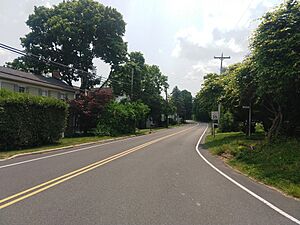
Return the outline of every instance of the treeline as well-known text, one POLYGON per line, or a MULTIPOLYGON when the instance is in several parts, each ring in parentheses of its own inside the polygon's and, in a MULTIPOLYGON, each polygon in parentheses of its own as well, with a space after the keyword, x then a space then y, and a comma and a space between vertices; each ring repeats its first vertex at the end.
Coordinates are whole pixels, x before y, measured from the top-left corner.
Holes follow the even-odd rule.
POLYGON ((38 74, 45 75, 53 71, 60 71, 61 79, 71 86, 76 80, 81 82, 80 89, 81 93, 76 100, 70 101, 67 134, 71 135, 77 132, 113 135, 120 133, 134 133, 136 127, 143 128, 147 126, 147 121, 156 126, 162 126, 167 125, 166 116, 171 115, 170 122, 174 123, 178 121, 178 115, 183 121, 191 118, 192 100, 191 93, 185 90, 181 92, 178 88, 174 89, 173 94, 169 95, 167 91, 169 87, 167 76, 163 75, 158 66, 146 64, 142 52, 127 52, 127 43, 123 39, 126 24, 122 16, 116 9, 105 6, 95 0, 74 0, 62 2, 49 8, 43 6, 35 7, 32 15, 30 15, 26 23, 31 31, 20 40, 27 54, 7 63, 8 67, 38 74), (94 65, 94 59, 101 59, 111 67, 108 77, 98 75, 94 65))
POLYGON ((207 74, 205 77, 203 87, 196 96, 194 103, 194 111, 195 115, 198 120, 206 121, 210 120, 209 112, 217 110, 219 102, 222 106, 222 112, 220 128, 227 131, 242 129, 243 123, 248 117, 248 109, 244 109, 243 106, 251 106, 253 122, 261 122, 270 140, 280 136, 299 136, 300 132, 300 21, 300 5, 299 1, 293 0, 289 0, 279 6, 274 10, 267 13, 263 16, 259 26, 252 35, 250 45, 251 53, 242 62, 229 66, 224 73, 220 75, 214 74, 207 74))

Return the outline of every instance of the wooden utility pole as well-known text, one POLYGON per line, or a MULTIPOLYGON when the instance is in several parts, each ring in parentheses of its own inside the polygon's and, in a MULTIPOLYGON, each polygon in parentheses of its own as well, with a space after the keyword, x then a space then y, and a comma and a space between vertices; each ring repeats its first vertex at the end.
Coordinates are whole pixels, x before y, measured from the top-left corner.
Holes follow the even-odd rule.
POLYGON ((133 82, 134 72, 134 68, 132 68, 131 79, 131 101, 133 101, 133 82))
MULTIPOLYGON (((223 70, 223 60, 228 59, 230 59, 230 56, 224 56, 223 53, 223 51, 221 55, 222 56, 214 56, 214 59, 220 59, 221 62, 220 67, 220 75, 222 74, 223 70)), ((221 104, 219 104, 218 107, 218 115, 219 113, 218 122, 218 127, 220 124, 221 108, 221 104)))
POLYGON ((220 67, 220 76, 222 74, 223 70, 223 60, 226 59, 230 59, 230 56, 223 56, 223 51, 221 55, 222 56, 214 56, 214 59, 220 59, 221 62, 220 67))
POLYGON ((167 87, 165 87, 166 102, 167 106, 166 109, 167 107, 165 115, 166 119, 166 127, 167 129, 169 125, 168 114, 168 109, 169 105, 168 102, 168 98, 167 87))

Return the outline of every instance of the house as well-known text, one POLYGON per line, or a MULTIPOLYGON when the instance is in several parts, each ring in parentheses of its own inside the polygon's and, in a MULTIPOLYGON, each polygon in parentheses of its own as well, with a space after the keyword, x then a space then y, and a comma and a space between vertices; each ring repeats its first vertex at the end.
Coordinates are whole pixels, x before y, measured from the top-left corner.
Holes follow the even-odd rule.
POLYGON ((17 92, 30 93, 28 94, 36 95, 52 97, 59 99, 74 99, 75 95, 76 89, 68 85, 61 80, 60 81, 60 76, 58 72, 52 73, 52 77, 46 77, 41 75, 37 75, 30 73, 12 69, 10 68, 0 66, 0 90, 2 88, 17 92))

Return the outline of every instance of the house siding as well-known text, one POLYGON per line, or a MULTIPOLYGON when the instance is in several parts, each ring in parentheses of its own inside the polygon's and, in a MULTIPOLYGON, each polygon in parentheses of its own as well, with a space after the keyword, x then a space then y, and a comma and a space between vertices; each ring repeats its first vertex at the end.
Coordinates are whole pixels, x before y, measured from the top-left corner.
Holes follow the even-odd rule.
POLYGON ((39 89, 35 87, 27 87, 27 93, 34 95, 39 95, 39 89))
POLYGON ((75 91, 73 94, 73 92, 57 90, 40 86, 36 86, 24 83, 18 82, 9 82, 4 80, 0 80, 0 88, 7 89, 12 91, 19 92, 19 87, 23 87, 25 88, 25 92, 30 94, 33 95, 37 95, 41 96, 44 91, 45 95, 45 96, 61 99, 61 94, 63 94, 65 95, 67 99, 71 100, 74 99, 75 95, 75 91))
POLYGON ((7 89, 13 91, 15 90, 14 84, 3 81, 1 81, 1 88, 7 89))

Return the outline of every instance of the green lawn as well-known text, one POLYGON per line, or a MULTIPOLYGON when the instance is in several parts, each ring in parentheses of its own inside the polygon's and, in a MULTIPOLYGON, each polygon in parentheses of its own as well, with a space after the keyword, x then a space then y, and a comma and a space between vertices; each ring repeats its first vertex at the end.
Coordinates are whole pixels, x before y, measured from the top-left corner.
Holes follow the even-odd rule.
POLYGON ((283 140, 278 141, 275 143, 267 143, 262 133, 253 135, 252 138, 247 138, 243 133, 237 132, 232 132, 230 133, 218 133, 214 139, 211 135, 206 138, 205 147, 210 149, 209 150, 214 154, 224 157, 226 162, 230 165, 246 174, 266 184, 273 186, 294 197, 300 198, 300 141, 295 139, 283 140))
POLYGON ((35 152, 52 149, 57 148, 65 147, 74 145, 79 144, 98 141, 103 140, 109 139, 112 137, 106 137, 108 136, 101 137, 94 136, 90 137, 82 137, 70 138, 66 138, 60 139, 60 141, 54 144, 37 147, 25 149, 15 150, 4 151, 0 151, 0 159, 4 159, 12 156, 18 154, 24 153, 35 152))
MULTIPOLYGON (((74 145, 86 143, 91 142, 93 142, 115 138, 117 137, 104 136, 102 137, 94 136, 90 136, 88 137, 84 137, 64 138, 60 139, 57 143, 49 145, 46 145, 38 147, 23 149, 6 151, 0 150, 0 159, 3 159, 8 158, 17 154, 25 153, 38 152, 51 149, 58 148, 66 147, 74 145)), ((145 135, 150 133, 150 129, 142 129, 137 131, 135 135, 145 135)), ((151 128, 152 132, 163 129, 167 129, 163 127, 159 127, 157 128, 151 128)), ((168 127, 171 128, 179 125, 175 125, 168 127)), ((118 136, 118 137, 127 136, 129 135, 120 135, 122 136, 118 136)))

